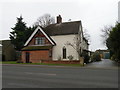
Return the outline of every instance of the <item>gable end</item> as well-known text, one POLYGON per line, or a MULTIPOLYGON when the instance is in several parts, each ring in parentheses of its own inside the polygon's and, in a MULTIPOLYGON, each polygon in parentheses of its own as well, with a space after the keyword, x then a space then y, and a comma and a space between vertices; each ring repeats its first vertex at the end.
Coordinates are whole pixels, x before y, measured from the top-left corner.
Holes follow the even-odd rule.
POLYGON ((47 35, 42 29, 42 28, 39 27, 41 26, 38 26, 29 38, 24 45, 25 46, 27 46, 32 39, 38 31, 41 31, 42 34, 46 36, 45 37, 49 40, 52 45, 55 45, 55 42, 50 38, 51 37, 47 35))

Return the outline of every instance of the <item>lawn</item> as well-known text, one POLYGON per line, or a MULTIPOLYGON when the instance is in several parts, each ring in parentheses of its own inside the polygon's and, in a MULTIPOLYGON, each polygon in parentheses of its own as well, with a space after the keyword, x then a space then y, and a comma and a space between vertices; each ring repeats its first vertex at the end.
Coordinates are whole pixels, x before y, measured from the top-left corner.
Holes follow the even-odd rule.
POLYGON ((18 63, 15 61, 3 61, 1 62, 0 63, 1 64, 23 64, 36 65, 50 65, 63 66, 83 66, 80 64, 57 64, 45 63, 18 63))

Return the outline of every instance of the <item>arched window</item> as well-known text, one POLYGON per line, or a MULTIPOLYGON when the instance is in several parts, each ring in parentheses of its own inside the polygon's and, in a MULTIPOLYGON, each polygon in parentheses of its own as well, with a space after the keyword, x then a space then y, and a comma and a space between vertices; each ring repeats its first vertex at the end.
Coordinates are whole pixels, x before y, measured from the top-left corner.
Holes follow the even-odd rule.
POLYGON ((66 59, 66 49, 64 45, 63 50, 63 59, 66 59))

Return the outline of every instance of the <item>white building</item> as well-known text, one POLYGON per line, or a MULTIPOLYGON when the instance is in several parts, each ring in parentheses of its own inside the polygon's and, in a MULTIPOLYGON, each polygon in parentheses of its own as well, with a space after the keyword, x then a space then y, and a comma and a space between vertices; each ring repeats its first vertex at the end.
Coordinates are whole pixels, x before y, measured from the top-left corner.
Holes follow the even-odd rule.
POLYGON ((81 21, 63 22, 62 21, 62 17, 59 15, 57 18, 57 22, 56 24, 52 24, 48 26, 45 28, 38 27, 33 33, 30 37, 26 42, 24 46, 25 46, 22 50, 22 58, 23 62, 30 62, 28 61, 35 62, 40 62, 37 60, 49 60, 47 59, 56 60, 70 60, 70 56, 71 58, 72 56, 73 60, 79 60, 80 55, 84 50, 88 51, 88 45, 89 45, 86 39, 84 38, 82 29, 82 25, 81 21))

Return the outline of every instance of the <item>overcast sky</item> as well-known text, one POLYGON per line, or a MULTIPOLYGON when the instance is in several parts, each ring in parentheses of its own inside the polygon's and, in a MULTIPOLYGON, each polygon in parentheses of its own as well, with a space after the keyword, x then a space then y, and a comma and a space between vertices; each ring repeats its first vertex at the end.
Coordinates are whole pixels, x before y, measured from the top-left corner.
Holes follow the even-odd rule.
POLYGON ((16 22, 16 17, 19 17, 21 14, 23 17, 25 23, 26 21, 27 25, 27 26, 31 26, 37 19, 39 17, 47 13, 48 13, 55 17, 59 15, 59 14, 62 16, 63 22, 67 22, 70 18, 72 22, 73 21, 77 21, 80 20, 82 21, 82 25, 84 29, 88 29, 87 30, 90 35, 90 45, 89 50, 91 50, 93 51, 97 49, 103 49, 107 48, 102 44, 102 39, 100 35, 102 34, 101 30, 104 26, 109 25, 115 25, 116 21, 118 21, 118 1, 120 0, 2 0, 4 1, 0 1, 0 40, 4 40, 9 39, 9 34, 11 30, 12 32, 11 28, 14 27, 14 26, 16 22))

